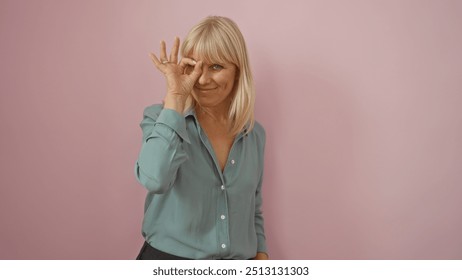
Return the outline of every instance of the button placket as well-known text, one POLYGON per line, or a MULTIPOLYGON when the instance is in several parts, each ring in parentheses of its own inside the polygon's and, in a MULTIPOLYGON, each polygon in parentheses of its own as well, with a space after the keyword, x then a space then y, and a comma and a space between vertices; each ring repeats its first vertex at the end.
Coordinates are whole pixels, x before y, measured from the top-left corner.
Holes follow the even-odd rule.
POLYGON ((218 243, 219 248, 221 252, 220 255, 221 258, 226 258, 229 248, 229 231, 228 218, 227 195, 224 177, 222 183, 219 187, 220 192, 219 197, 217 216, 218 243))

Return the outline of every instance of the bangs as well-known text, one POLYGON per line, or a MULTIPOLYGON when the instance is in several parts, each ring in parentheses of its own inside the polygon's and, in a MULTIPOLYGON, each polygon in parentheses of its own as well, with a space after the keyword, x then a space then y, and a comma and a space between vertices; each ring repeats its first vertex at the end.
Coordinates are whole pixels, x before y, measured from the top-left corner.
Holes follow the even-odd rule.
POLYGON ((206 64, 221 63, 232 63, 237 65, 237 59, 234 51, 229 47, 233 45, 230 41, 230 38, 225 35, 213 26, 207 26, 201 30, 193 30, 185 40, 183 43, 181 50, 181 54, 184 58, 194 54, 202 59, 206 64))

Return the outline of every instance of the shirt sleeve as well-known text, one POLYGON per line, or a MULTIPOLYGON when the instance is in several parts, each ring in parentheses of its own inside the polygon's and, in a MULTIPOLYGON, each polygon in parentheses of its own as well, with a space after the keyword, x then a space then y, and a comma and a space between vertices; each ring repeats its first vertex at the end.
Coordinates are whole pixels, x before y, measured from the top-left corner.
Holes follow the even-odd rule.
POLYGON ((261 209, 262 203, 262 191, 261 193, 262 177, 257 188, 255 203, 255 228, 257 236, 257 252, 267 252, 266 241, 266 239, 264 229, 264 221, 263 214, 261 209))
POLYGON ((264 157, 265 143, 265 131, 261 127, 261 136, 262 142, 260 145, 262 146, 261 155, 262 155, 261 164, 262 167, 260 173, 260 178, 257 187, 256 191, 255 204, 255 228, 257 236, 257 252, 262 252, 266 253, 267 251, 266 242, 266 238, 264 230, 264 220, 262 210, 262 192, 263 170, 264 157))
POLYGON ((145 108, 143 115, 143 119, 140 124, 143 134, 143 139, 140 153, 135 165, 135 174, 138 181, 150 192, 161 194, 169 190, 175 180, 178 169, 183 162, 187 160, 187 156, 183 148, 184 142, 189 143, 189 138, 186 129, 185 118, 174 110, 168 109, 163 109, 161 105, 156 105, 145 108))

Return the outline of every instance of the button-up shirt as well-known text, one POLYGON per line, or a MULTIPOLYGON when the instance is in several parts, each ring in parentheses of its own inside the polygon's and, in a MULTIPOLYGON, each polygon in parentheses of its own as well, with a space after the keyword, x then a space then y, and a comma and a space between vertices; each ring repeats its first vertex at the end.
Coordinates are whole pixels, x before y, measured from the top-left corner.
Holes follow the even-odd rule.
POLYGON ((145 108, 141 126, 143 134, 141 151, 135 166, 135 174, 137 179, 148 191, 145 203, 142 234, 149 244, 159 250, 181 257, 193 259, 248 259, 254 257, 257 252, 266 252, 264 222, 261 209, 262 203, 262 184, 265 136, 265 132, 262 126, 256 122, 254 128, 248 133, 243 132, 236 136, 223 171, 221 169, 211 144, 197 119, 193 109, 183 115, 171 109, 163 109, 161 104, 145 108))

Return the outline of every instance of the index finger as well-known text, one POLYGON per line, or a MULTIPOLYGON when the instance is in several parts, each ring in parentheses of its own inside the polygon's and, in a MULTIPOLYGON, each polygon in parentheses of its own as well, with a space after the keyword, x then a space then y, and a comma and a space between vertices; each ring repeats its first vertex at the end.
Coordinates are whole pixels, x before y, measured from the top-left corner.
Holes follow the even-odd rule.
POLYGON ((164 73, 164 70, 160 68, 162 67, 160 66, 163 66, 163 63, 159 61, 159 60, 156 56, 155 54, 151 53, 149 53, 149 56, 154 64, 160 71, 164 73))
POLYGON ((173 46, 171 51, 170 58, 170 62, 177 64, 178 62, 178 56, 180 41, 179 37, 175 37, 173 46))

